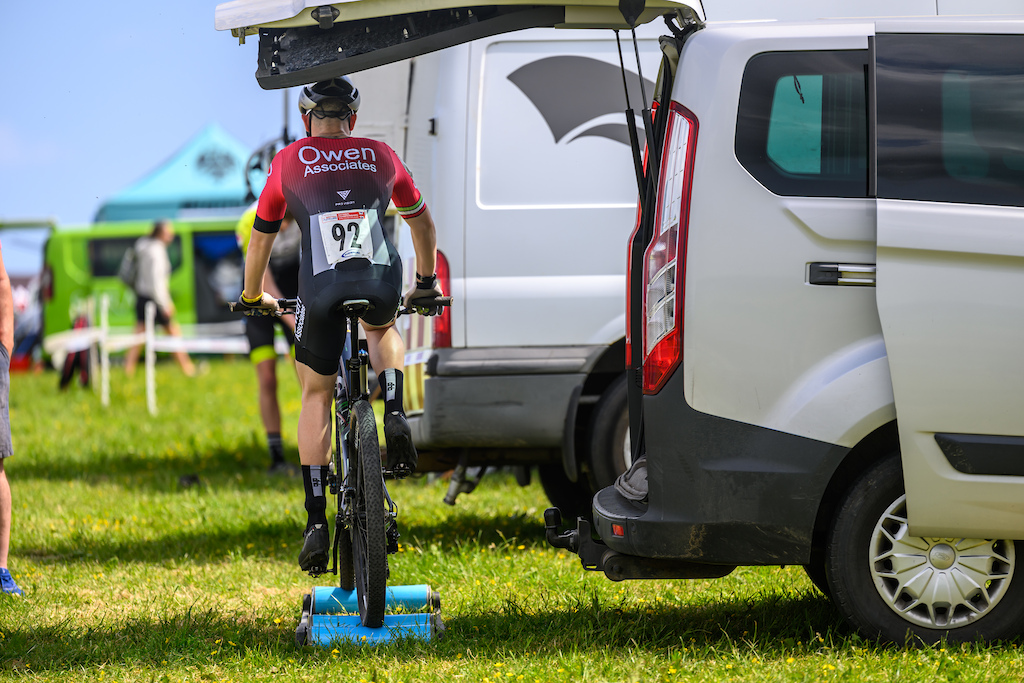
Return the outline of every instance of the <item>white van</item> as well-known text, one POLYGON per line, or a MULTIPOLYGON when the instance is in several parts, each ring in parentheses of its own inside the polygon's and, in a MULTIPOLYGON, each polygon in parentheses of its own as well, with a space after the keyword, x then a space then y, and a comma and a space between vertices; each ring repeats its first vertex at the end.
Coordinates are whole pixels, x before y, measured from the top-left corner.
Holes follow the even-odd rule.
MULTIPOLYGON (((494 464, 539 465, 540 478, 556 505, 588 509, 593 492, 612 483, 628 464, 625 376, 625 262, 623 246, 635 217, 637 188, 623 112, 622 78, 615 38, 607 31, 568 32, 551 29, 535 29, 478 40, 413 59, 405 160, 426 197, 437 225, 445 289, 456 301, 441 324, 443 333, 433 335, 421 410, 411 418, 418 449, 439 458, 442 466, 494 464), (564 473, 563 458, 572 475, 580 484, 571 484, 564 473)), ((656 32, 648 30, 638 44, 648 97, 652 96, 660 57, 656 32)), ((642 95, 635 60, 626 75, 638 109, 642 95)))
MULTIPOLYGON (((348 3, 330 32, 373 36, 340 61, 323 51, 317 68, 351 70, 524 25, 619 26, 651 13, 669 15, 640 208, 628 253, 627 363, 632 467, 617 485, 601 489, 593 499, 594 540, 586 520, 561 533, 557 509, 546 514, 550 541, 579 553, 584 566, 616 579, 721 577, 739 565, 800 564, 847 618, 868 637, 966 640, 1009 638, 1024 630, 1024 585, 1014 555, 1024 530, 1024 296, 1024 17, 928 17, 705 24, 700 9, 664 0, 622 4, 630 21, 600 5, 473 8, 477 22, 435 0, 429 13, 374 19, 372 0, 348 3), (390 24, 416 27, 412 39, 390 24)), ((318 27, 261 28, 261 44, 316 43, 318 27)), ((581 260, 590 245, 575 244, 581 260)))

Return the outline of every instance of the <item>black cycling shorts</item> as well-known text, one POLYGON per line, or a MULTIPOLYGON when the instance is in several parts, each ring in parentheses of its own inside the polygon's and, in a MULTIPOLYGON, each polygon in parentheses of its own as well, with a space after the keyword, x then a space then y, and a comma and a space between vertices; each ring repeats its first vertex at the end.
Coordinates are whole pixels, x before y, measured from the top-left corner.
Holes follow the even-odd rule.
POLYGON ((346 340, 346 323, 339 306, 346 300, 367 299, 374 308, 362 318, 363 322, 372 327, 385 326, 394 321, 401 301, 402 273, 402 261, 393 249, 389 249, 392 255, 390 266, 375 264, 363 261, 349 261, 344 267, 317 275, 317 292, 311 301, 304 301, 300 296, 296 320, 295 359, 322 375, 332 375, 338 370, 340 357, 346 340), (326 285, 322 285, 324 275, 329 275, 333 281, 326 285))
POLYGON ((275 336, 275 327, 280 325, 288 344, 293 346, 295 342, 292 331, 280 318, 273 316, 248 316, 245 320, 245 331, 250 350, 249 355, 252 363, 257 364, 266 360, 275 359, 277 354, 274 344, 275 336))

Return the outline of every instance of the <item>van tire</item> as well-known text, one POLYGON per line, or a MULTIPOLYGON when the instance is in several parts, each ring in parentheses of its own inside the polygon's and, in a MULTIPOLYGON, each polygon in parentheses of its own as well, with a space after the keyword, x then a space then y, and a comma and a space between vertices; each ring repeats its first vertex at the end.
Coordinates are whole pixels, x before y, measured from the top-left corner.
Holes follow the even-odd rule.
POLYGON ((576 482, 569 481, 560 462, 538 465, 538 475, 541 485, 551 504, 559 509, 563 518, 571 527, 575 528, 575 520, 580 516, 592 522, 593 510, 592 506, 594 493, 583 477, 576 482))
POLYGON ((626 452, 629 436, 629 421, 627 397, 626 375, 624 373, 613 380, 600 399, 590 421, 587 457, 592 488, 597 491, 613 484, 618 477, 628 469, 631 462, 631 455, 626 452))
POLYGON ((893 454, 874 464, 847 492, 839 508, 830 531, 826 559, 827 578, 836 606, 863 636, 901 644, 910 641, 932 644, 944 639, 950 642, 1012 638, 1024 630, 1024 574, 1016 564, 1013 541, 916 538, 906 533, 903 474, 899 454, 893 454), (947 610, 949 603, 921 588, 916 596, 914 585, 900 581, 922 571, 931 573, 926 586, 947 586, 955 604, 947 610), (988 564, 983 576, 970 576, 970 567, 959 562, 961 548, 971 547, 972 565, 978 566, 978 555, 987 556, 988 564), (986 594, 963 595, 950 578, 958 574, 986 586, 986 594), (888 559, 888 550, 895 548, 889 538, 910 540, 909 544, 899 546, 900 556, 911 558, 903 570, 888 559))

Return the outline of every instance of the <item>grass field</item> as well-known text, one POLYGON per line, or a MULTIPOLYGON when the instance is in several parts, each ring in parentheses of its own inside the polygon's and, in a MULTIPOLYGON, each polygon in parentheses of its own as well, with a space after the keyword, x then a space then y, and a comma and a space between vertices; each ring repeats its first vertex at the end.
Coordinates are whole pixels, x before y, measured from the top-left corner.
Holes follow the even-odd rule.
MULTIPOLYGON (((447 484, 424 477, 395 484, 391 491, 401 510, 402 551, 391 558, 392 584, 428 583, 441 592, 446 635, 432 642, 401 642, 375 648, 346 645, 296 648, 293 640, 302 596, 315 583, 295 566, 304 514, 300 479, 268 478, 253 373, 247 362, 214 361, 199 378, 188 380, 169 364, 159 365, 159 418, 147 416, 142 374, 129 381, 115 369, 111 408, 103 409, 96 394, 76 387, 60 394, 55 374, 14 375, 11 402, 16 454, 6 463, 15 503, 10 569, 28 595, 23 599, 0 597, 0 680, 121 681, 470 681, 484 683, 567 681, 1024 681, 1024 659, 1018 643, 914 649, 878 646, 851 633, 798 567, 742 568, 719 581, 615 582, 581 570, 577 559, 544 543, 542 513, 547 504, 538 484, 519 488, 511 476, 495 475, 452 508, 441 503, 447 484)), ((298 396, 294 377, 285 371, 282 393, 288 454, 294 460, 298 396)))

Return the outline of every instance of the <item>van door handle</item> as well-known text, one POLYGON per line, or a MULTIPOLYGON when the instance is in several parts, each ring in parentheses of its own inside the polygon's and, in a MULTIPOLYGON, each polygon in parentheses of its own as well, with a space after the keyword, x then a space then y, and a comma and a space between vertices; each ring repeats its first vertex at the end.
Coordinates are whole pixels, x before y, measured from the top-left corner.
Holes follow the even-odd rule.
POLYGON ((809 263, 807 273, 807 283, 814 285, 853 286, 876 286, 876 264, 809 263))

